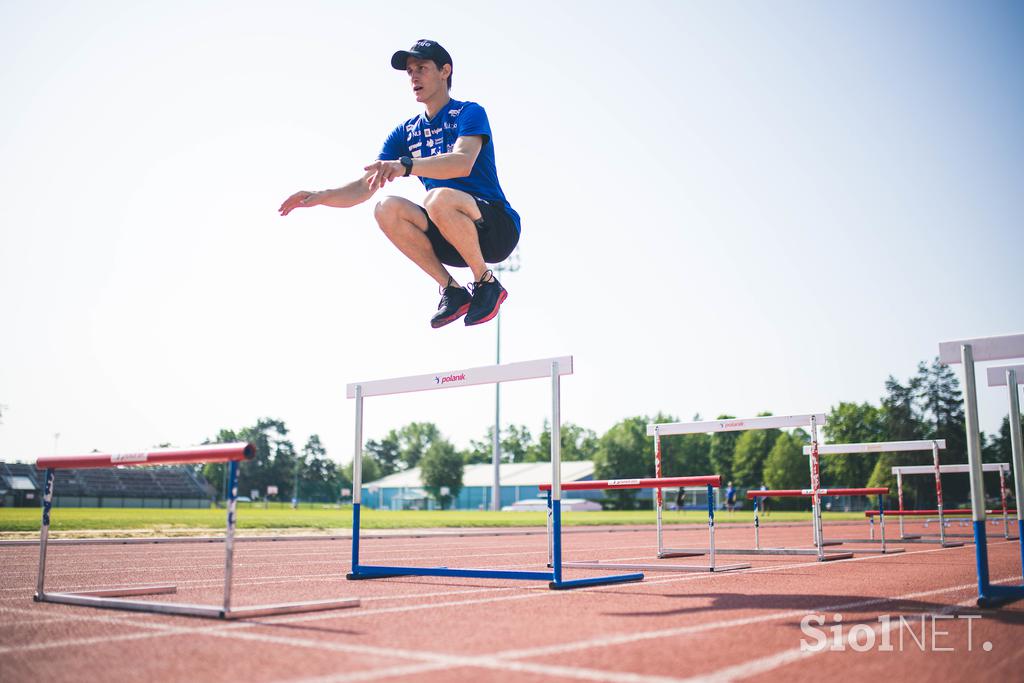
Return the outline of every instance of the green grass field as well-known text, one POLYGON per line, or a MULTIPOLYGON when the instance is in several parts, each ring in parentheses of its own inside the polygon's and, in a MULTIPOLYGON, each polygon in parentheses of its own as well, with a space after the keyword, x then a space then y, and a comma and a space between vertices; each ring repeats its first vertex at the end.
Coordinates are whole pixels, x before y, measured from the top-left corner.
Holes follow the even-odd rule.
MULTIPOLYGON (((225 511, 220 509, 75 508, 55 508, 51 514, 51 529, 55 531, 140 531, 178 533, 225 528, 225 511)), ((381 511, 363 508, 362 528, 373 529, 541 526, 545 525, 545 512, 426 511, 381 511)), ((239 529, 255 529, 322 530, 351 528, 351 508, 329 508, 309 504, 298 509, 240 506, 237 517, 239 529)), ((563 524, 568 526, 653 524, 656 516, 652 510, 630 511, 571 512, 563 514, 563 524)), ((0 532, 38 532, 41 514, 39 508, 0 508, 0 532)), ((667 524, 706 523, 707 517, 703 511, 666 512, 663 519, 667 524)), ((716 523, 752 523, 752 511, 716 513, 716 523)), ((772 512, 766 522, 809 521, 810 512, 772 512)), ((825 513, 828 520, 851 519, 864 520, 863 513, 836 513, 825 513)))

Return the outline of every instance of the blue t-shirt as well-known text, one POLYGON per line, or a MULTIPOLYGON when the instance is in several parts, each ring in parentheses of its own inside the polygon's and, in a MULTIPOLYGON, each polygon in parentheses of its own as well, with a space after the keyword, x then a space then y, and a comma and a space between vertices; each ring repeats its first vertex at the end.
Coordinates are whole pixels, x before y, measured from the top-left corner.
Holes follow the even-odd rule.
POLYGON ((501 205, 521 230, 520 218, 507 201, 498 181, 493 143, 487 115, 483 107, 473 102, 462 102, 451 99, 433 118, 428 120, 425 113, 404 122, 395 128, 388 136, 377 159, 392 161, 404 156, 423 158, 451 152, 458 137, 478 135, 483 136, 483 144, 469 176, 460 178, 444 179, 419 178, 427 190, 439 187, 448 187, 465 192, 477 198, 501 205))

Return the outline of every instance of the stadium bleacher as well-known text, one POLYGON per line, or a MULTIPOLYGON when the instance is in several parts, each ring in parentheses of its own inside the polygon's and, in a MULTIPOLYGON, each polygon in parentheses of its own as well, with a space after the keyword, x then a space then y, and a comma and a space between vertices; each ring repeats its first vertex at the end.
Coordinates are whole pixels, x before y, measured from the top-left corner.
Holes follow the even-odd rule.
MULTIPOLYGON (((55 505, 69 507, 85 506, 142 507, 204 507, 215 497, 215 490, 188 467, 153 467, 148 468, 80 469, 56 470, 54 483, 55 505)), ((43 473, 36 470, 34 465, 0 462, 0 505, 9 506, 20 505, 39 506, 42 494, 43 473), (34 488, 17 492, 10 483, 14 482, 25 488, 27 478, 34 488)))

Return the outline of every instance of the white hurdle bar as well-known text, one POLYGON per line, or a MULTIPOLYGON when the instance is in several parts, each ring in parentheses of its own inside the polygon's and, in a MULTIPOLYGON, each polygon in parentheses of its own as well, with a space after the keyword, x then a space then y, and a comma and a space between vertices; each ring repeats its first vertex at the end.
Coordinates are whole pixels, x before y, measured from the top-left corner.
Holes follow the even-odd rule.
MULTIPOLYGON (((662 478, 661 436, 694 434, 805 427, 810 430, 814 451, 810 458, 811 471, 813 548, 760 548, 758 543, 756 548, 666 548, 664 543, 663 514, 664 501, 661 488, 657 489, 656 499, 657 553, 657 558, 683 557, 710 553, 746 555, 814 555, 821 561, 853 557, 850 553, 826 553, 821 533, 820 480, 818 476, 817 447, 817 426, 825 424, 827 416, 823 413, 780 416, 766 416, 693 422, 653 423, 647 425, 647 434, 655 439, 655 477, 662 478)), ((757 538, 759 521, 755 519, 755 538, 757 538)))
MULTIPOLYGON (((939 343, 939 361, 950 365, 959 363, 963 365, 965 413, 968 459, 970 470, 972 517, 975 545, 978 586, 978 606, 992 607, 1024 598, 1024 584, 1009 586, 992 584, 990 580, 985 523, 986 511, 982 466, 982 452, 977 401, 976 362, 1024 359, 1024 334, 965 339, 939 343)), ((1017 487, 1024 474, 1024 463, 1019 450, 1013 454, 1014 473, 1017 487)), ((1019 542, 1021 554, 1022 570, 1024 570, 1024 537, 1019 542)), ((1021 500, 1016 507, 1020 516, 1021 500)), ((1019 538, 1021 525, 1019 520, 1019 538)))
POLYGON ((352 568, 346 579, 358 580, 407 576, 431 576, 548 581, 550 589, 559 590, 595 585, 643 580, 643 573, 611 575, 570 580, 562 579, 560 444, 560 377, 574 373, 571 355, 537 360, 440 372, 406 377, 351 383, 346 388, 346 397, 355 399, 355 450, 353 460, 353 497, 352 568), (534 571, 479 569, 454 569, 445 567, 385 566, 361 564, 359 557, 361 494, 362 484, 361 473, 363 417, 363 402, 365 397, 434 390, 550 377, 552 394, 551 433, 552 501, 548 516, 553 560, 551 571, 534 571))
MULTIPOLYGON (((832 444, 819 446, 819 455, 855 454, 887 452, 932 451, 938 511, 941 518, 943 508, 941 480, 939 470, 940 465, 939 450, 947 448, 944 438, 935 440, 920 440, 832 444)), ((936 542, 929 539, 922 540, 919 536, 906 536, 903 517, 899 516, 900 541, 920 543, 929 543, 936 542)), ((869 517, 870 539, 834 539, 840 542, 878 542, 874 536, 874 519, 869 517)), ((897 486, 898 510, 903 511, 902 484, 898 477, 897 486)), ((812 446, 805 446, 803 450, 805 455, 810 455, 812 446)), ((946 547, 944 532, 938 542, 946 547)), ((950 546, 955 547, 963 545, 961 542, 950 546)))

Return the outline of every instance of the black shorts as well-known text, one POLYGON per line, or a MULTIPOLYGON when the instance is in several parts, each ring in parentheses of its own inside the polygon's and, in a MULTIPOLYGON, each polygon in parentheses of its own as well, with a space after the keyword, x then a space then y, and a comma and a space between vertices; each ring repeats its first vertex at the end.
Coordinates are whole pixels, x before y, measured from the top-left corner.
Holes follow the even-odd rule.
MULTIPOLYGON (((481 251, 485 262, 495 264, 504 261, 516 247, 520 234, 514 221, 499 203, 474 197, 482 217, 476 223, 481 251)), ((426 233, 434 251, 443 264, 455 267, 467 267, 465 260, 451 244, 447 242, 437 226, 430 218, 425 209, 421 208, 427 217, 428 227, 426 233)))

